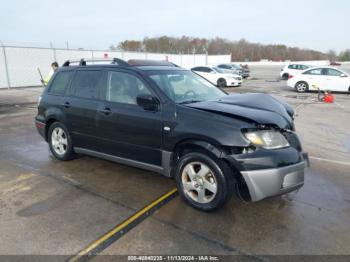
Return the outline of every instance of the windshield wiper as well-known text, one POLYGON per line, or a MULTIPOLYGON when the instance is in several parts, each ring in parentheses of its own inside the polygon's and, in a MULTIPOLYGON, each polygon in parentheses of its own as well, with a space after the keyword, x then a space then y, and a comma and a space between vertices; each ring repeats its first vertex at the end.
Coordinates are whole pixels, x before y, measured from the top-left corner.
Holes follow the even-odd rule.
POLYGON ((177 104, 188 104, 192 103, 203 102, 200 100, 187 100, 185 101, 180 102, 177 104))

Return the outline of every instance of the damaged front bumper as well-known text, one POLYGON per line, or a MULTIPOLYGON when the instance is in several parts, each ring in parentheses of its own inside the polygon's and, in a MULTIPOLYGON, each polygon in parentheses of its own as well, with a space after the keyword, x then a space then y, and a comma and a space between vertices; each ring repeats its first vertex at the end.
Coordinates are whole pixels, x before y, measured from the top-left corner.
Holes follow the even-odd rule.
POLYGON ((285 194, 298 189, 302 187, 304 183, 304 174, 305 168, 309 166, 309 161, 308 154, 303 152, 298 139, 295 135, 293 139, 289 138, 289 141, 294 145, 289 147, 276 150, 268 150, 260 149, 250 153, 232 155, 226 156, 226 160, 230 162, 242 175, 243 181, 249 192, 249 200, 255 202, 270 197, 285 194))
POLYGON ((265 169, 260 170, 242 171, 241 173, 245 181, 249 191, 251 199, 251 201, 258 201, 268 197, 276 196, 280 195, 285 194, 298 189, 302 187, 304 183, 304 171, 308 164, 308 158, 307 154, 303 154, 303 161, 296 164, 286 166, 277 168, 265 169))

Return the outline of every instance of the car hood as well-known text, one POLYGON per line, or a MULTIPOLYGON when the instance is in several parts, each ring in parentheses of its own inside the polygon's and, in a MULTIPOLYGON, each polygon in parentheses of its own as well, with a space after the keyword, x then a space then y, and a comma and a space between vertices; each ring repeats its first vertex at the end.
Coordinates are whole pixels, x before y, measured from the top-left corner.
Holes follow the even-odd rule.
POLYGON ((211 112, 231 117, 242 119, 246 121, 264 125, 274 125, 284 129, 293 129, 293 109, 287 104, 267 94, 255 93, 251 93, 249 94, 242 94, 228 95, 216 101, 206 101, 189 104, 186 106, 197 109, 211 112))

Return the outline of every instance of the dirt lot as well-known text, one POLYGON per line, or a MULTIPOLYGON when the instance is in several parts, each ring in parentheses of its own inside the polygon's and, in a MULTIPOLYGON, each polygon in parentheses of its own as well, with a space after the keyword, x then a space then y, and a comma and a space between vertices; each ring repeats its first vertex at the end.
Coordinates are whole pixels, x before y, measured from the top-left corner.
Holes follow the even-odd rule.
MULTIPOLYGON (((213 254, 218 255, 239 254, 253 260, 264 259, 263 255, 288 254, 311 255, 350 255, 350 94, 336 94, 336 104, 323 104, 316 102, 317 94, 313 93, 299 95, 285 86, 285 81, 276 80, 281 67, 252 67, 252 79, 246 81, 242 87, 229 89, 230 92, 267 92, 292 104, 297 112, 296 125, 305 149, 310 154, 311 166, 307 171, 305 186, 298 192, 253 203, 246 203, 234 198, 222 209, 214 213, 205 213, 197 211, 183 203, 180 198, 176 197, 106 248, 99 254, 151 254, 213 254)), ((35 104, 24 104, 16 107, 10 104, 15 102, 8 96, 10 103, 0 102, 0 255, 41 254, 74 255, 108 231, 152 201, 175 187, 174 181, 154 173, 84 156, 69 162, 59 162, 50 155, 47 145, 36 132, 33 120, 36 113, 35 104)), ((40 89, 32 89, 32 97, 39 93, 40 89)))

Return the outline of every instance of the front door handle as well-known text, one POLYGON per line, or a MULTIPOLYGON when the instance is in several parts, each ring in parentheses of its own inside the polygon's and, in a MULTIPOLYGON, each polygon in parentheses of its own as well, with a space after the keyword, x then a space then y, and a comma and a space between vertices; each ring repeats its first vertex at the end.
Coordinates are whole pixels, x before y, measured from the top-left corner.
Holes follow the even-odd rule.
POLYGON ((104 114, 106 115, 110 115, 112 112, 110 108, 106 107, 100 110, 99 111, 104 114))
POLYGON ((66 108, 70 108, 70 103, 66 101, 66 103, 65 101, 62 105, 66 108))

